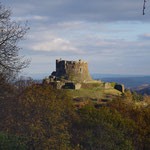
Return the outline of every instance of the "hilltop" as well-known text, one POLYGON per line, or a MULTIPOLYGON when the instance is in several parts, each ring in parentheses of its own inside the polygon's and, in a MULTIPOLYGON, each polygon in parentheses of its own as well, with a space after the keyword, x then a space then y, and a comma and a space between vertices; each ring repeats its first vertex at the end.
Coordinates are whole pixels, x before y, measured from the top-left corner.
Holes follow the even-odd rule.
POLYGON ((124 85, 115 83, 113 82, 111 83, 107 82, 103 82, 100 80, 96 80, 92 79, 89 73, 88 66, 88 62, 82 61, 83 60, 75 61, 70 61, 59 59, 57 60, 56 61, 56 71, 53 71, 49 77, 44 79, 43 82, 44 83, 52 85, 54 87, 59 90, 61 89, 66 91, 67 92, 72 96, 74 101, 77 102, 87 103, 86 102, 87 100, 91 100, 95 103, 99 103, 101 104, 107 102, 107 101, 112 99, 115 96, 121 95, 124 91, 124 85))

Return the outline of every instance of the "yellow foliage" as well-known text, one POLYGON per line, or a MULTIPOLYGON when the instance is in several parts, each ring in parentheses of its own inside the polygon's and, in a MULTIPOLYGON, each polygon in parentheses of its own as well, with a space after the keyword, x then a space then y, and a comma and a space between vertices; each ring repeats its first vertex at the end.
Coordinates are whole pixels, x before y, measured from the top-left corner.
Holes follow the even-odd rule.
POLYGON ((73 109, 72 105, 71 100, 66 94, 61 91, 57 91, 50 86, 48 85, 33 85, 31 86, 26 88, 24 92, 22 92, 20 96, 16 100, 12 101, 13 105, 10 106, 11 114, 7 119, 9 120, 6 125, 8 129, 9 134, 10 132, 16 135, 21 136, 27 137, 28 141, 27 145, 31 148, 29 149, 44 150, 50 149, 53 150, 65 150, 69 149, 69 145, 70 135, 68 131, 69 125, 70 127, 69 119, 69 115, 73 109))

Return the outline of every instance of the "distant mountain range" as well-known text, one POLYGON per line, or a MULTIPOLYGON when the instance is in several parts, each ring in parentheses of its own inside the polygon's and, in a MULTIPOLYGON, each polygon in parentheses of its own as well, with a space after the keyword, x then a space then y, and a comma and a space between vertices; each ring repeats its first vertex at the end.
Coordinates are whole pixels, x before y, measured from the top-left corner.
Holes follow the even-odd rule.
POLYGON ((150 83, 150 76, 143 76, 137 75, 139 76, 122 75, 103 75, 93 74, 95 75, 90 75, 95 79, 100 79, 104 82, 114 82, 122 84, 126 85, 125 86, 125 88, 132 89, 136 89, 141 86, 146 84, 149 85, 150 83))
MULTIPOLYGON (((119 78, 134 77, 144 77, 144 75, 127 75, 113 74, 100 74, 96 73, 98 74, 90 74, 93 79, 97 79, 110 78, 119 78)), ((44 78, 49 76, 50 74, 51 73, 47 74, 49 73, 45 74, 47 73, 43 73, 39 74, 34 74, 26 75, 34 79, 39 79, 40 80, 44 78)))
POLYGON ((95 79, 100 79, 104 82, 113 82, 117 83, 124 84, 125 88, 132 90, 134 90, 139 93, 143 95, 145 94, 150 95, 150 76, 138 76, 122 75, 103 75, 105 74, 101 75, 96 74, 91 76, 95 79))
POLYGON ((145 94, 150 95, 150 84, 144 84, 140 86, 135 89, 136 92, 141 94, 144 95, 145 94))
MULTIPOLYGON (((97 79, 108 78, 121 78, 134 77, 144 77, 148 75, 127 75, 113 74, 90 74, 93 79, 97 79)), ((150 75, 149 74, 149 76, 150 76, 150 75)))

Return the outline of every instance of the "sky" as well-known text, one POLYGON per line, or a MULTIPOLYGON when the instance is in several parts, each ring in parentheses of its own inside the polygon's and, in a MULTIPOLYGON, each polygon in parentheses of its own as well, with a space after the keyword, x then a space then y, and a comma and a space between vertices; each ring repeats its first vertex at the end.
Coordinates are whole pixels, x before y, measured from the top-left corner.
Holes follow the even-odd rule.
POLYGON ((24 69, 23 75, 30 76, 41 74, 46 75, 50 75, 55 69, 55 61, 60 58, 67 60, 77 60, 81 59, 84 61, 88 61, 89 69, 90 73, 109 74, 134 75, 150 75, 150 0, 147 0, 144 17, 142 14, 143 0, 110 0, 112 1, 104 0, 1 0, 1 3, 6 7, 12 9, 12 20, 20 21, 24 23, 27 21, 30 28, 22 42, 18 45, 22 47, 20 54, 31 60, 31 62, 28 68, 24 69))

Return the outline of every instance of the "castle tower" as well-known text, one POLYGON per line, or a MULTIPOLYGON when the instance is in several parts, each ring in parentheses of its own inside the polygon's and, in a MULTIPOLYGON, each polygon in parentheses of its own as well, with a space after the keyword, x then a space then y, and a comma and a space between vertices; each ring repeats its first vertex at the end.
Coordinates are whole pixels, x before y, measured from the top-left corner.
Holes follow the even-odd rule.
POLYGON ((88 67, 88 62, 85 62, 81 60, 77 61, 68 61, 60 59, 56 60, 56 70, 55 75, 57 79, 63 79, 71 81, 83 82, 92 81, 92 79, 89 74, 88 67))

